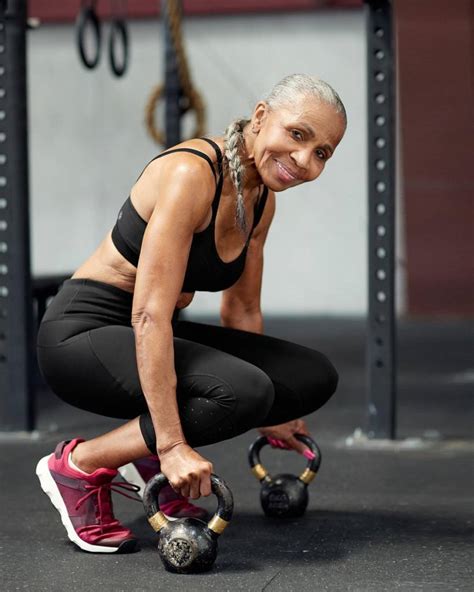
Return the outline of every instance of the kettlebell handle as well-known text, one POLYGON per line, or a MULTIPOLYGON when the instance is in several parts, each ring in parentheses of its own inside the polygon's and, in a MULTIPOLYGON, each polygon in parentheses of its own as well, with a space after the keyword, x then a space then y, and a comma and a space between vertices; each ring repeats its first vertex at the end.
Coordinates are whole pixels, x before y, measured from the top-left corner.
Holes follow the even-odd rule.
MULTIPOLYGON (((259 436, 249 448, 248 457, 251 469, 256 478, 260 481, 271 481, 271 477, 260 461, 260 453, 262 448, 269 444, 268 440, 266 436, 259 436)), ((314 440, 308 436, 301 434, 294 434, 295 438, 302 442, 309 447, 315 456, 314 459, 308 461, 306 468, 298 477, 303 483, 308 484, 313 480, 320 467, 321 461, 321 452, 318 446, 314 440)))
MULTIPOLYGON (((208 529, 216 536, 222 534, 232 517, 233 509, 233 496, 231 491, 223 479, 212 473, 210 477, 212 492, 217 496, 218 506, 216 512, 211 520, 207 524, 208 529)), ((170 522, 160 509, 159 502, 159 493, 162 488, 169 483, 167 477, 162 473, 158 473, 149 480, 145 487, 143 497, 143 503, 148 521, 154 530, 158 532, 170 522)))

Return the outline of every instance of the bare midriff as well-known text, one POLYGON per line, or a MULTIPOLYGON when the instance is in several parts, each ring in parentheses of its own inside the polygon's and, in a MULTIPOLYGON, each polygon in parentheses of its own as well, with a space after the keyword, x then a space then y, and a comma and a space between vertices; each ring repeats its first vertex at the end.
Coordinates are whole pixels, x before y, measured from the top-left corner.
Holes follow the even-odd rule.
MULTIPOLYGON (((71 278, 86 278, 107 283, 117 287, 130 293, 134 292, 136 273, 136 268, 129 262, 118 252, 113 243, 111 237, 110 231, 105 238, 95 251, 75 272, 71 278)), ((194 292, 181 292, 174 307, 180 309, 187 307, 192 301, 194 296, 194 292)))

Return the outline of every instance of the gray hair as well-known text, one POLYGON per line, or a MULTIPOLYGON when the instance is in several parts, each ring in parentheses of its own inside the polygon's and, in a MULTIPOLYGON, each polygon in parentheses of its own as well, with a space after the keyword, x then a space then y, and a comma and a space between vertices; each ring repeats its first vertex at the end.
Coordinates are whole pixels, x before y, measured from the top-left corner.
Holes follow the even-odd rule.
MULTIPOLYGON (((347 126, 347 117, 345 108, 337 92, 326 82, 316 77, 305 74, 293 74, 285 77, 275 85, 268 95, 263 99, 268 105, 271 110, 293 104, 300 96, 315 97, 320 101, 333 106, 337 113, 340 113, 347 126)), ((243 131, 251 119, 241 118, 233 121, 226 129, 224 135, 224 162, 228 169, 233 184, 236 190, 236 210, 235 221, 245 236, 247 233, 243 195, 243 188, 245 168, 240 159, 240 153, 244 142, 243 131)))

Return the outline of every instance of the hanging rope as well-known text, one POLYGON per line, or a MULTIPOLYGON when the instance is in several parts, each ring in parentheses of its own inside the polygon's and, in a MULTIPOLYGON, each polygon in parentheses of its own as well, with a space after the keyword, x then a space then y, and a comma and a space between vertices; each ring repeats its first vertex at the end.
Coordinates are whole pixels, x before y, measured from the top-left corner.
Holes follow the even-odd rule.
MULTIPOLYGON (((196 125, 194 133, 192 137, 199 137, 204 135, 206 126, 205 107, 204 102, 200 94, 193 86, 183 43, 181 25, 181 12, 178 4, 178 0, 168 0, 166 6, 171 37, 177 60, 179 78, 182 93, 181 98, 181 109, 183 114, 190 110, 194 111, 196 115, 196 125)), ((159 101, 165 93, 165 87, 163 83, 153 88, 147 102, 145 109, 145 121, 148 133, 158 144, 165 145, 166 141, 165 134, 157 126, 155 120, 155 111, 159 101)))

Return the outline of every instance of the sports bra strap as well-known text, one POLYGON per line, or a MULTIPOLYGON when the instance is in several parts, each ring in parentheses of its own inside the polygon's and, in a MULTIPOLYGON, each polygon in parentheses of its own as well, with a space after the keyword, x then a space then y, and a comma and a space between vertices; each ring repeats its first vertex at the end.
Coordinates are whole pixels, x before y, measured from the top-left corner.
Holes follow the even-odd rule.
POLYGON ((206 137, 202 137, 200 138, 208 143, 213 147, 216 154, 218 166, 218 170, 219 174, 222 174, 222 169, 223 157, 222 152, 220 148, 217 143, 210 139, 206 137))
POLYGON ((149 162, 140 174, 136 181, 138 181, 146 168, 152 162, 157 159, 172 153, 181 152, 188 152, 196 155, 202 158, 207 161, 210 167, 216 183, 218 182, 214 166, 212 161, 207 154, 201 151, 191 148, 178 148, 174 149, 171 149, 156 156, 149 162))
POLYGON ((214 177, 217 181, 215 170, 212 161, 207 154, 201 151, 191 148, 178 148, 174 149, 168 150, 167 151, 157 156, 156 158, 159 158, 168 154, 178 152, 189 152, 194 154, 202 158, 207 161, 212 171, 214 177))

